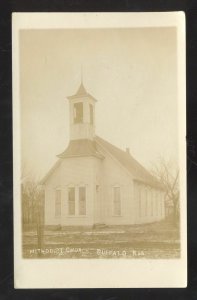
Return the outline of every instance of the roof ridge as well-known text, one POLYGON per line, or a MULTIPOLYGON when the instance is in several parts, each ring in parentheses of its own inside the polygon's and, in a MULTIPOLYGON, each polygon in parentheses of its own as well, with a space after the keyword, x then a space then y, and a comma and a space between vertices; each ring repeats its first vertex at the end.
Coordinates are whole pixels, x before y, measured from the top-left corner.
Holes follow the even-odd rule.
POLYGON ((112 155, 116 157, 120 163, 126 167, 131 173, 133 169, 134 173, 138 173, 138 177, 140 177, 144 179, 145 181, 145 177, 147 181, 151 181, 156 185, 160 185, 160 184, 156 178, 144 167, 130 154, 129 154, 125 151, 110 143, 102 138, 98 136, 95 136, 95 138, 98 142, 100 141, 104 146, 112 148, 112 151, 116 151, 116 153, 111 153, 110 149, 108 149, 112 155), (118 155, 117 153, 118 151, 118 155), (129 165, 130 163, 130 167, 129 165))
POLYGON ((129 152, 129 154, 125 151, 123 149, 119 148, 116 146, 110 143, 102 138, 98 136, 95 137, 99 139, 100 139, 104 142, 111 146, 112 147, 116 150, 121 152, 122 154, 127 155, 128 158, 131 159, 137 163, 138 165, 149 173, 146 169, 146 168, 143 167, 129 152))

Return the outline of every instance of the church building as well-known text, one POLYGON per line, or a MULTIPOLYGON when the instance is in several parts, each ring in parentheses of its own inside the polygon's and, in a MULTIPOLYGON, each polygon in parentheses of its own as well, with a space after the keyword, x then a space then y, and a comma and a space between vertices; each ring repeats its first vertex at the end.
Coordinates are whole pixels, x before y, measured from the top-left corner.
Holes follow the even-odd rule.
POLYGON ((56 163, 41 182, 44 186, 45 192, 45 225, 78 226, 89 226, 97 224, 116 225, 123 225, 149 223, 161 220, 165 218, 164 195, 164 190, 158 181, 139 163, 133 158, 128 149, 124 151, 113 145, 95 134, 95 108, 97 100, 85 90, 82 82, 75 95, 67 97, 69 102, 70 124, 70 141, 67 148, 59 155, 56 163))

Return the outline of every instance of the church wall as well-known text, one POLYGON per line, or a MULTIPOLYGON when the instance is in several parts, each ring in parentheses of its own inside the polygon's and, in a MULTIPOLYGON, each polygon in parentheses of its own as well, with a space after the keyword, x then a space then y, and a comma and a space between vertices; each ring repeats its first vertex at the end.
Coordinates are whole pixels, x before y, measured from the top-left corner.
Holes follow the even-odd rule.
POLYGON ((164 203, 164 193, 160 190, 143 183, 135 181, 134 186, 134 191, 136 202, 136 214, 135 223, 138 224, 155 222, 161 220, 165 218, 164 203))
POLYGON ((93 182, 94 188, 94 210, 93 214, 94 220, 94 224, 101 223, 105 223, 105 218, 104 201, 105 203, 104 195, 104 191, 103 187, 104 182, 103 177, 103 170, 102 163, 103 161, 99 159, 95 159, 94 162, 94 184, 93 182))
POLYGON ((122 224, 134 224, 149 223, 161 220, 165 217, 164 202, 164 196, 163 192, 159 190, 142 183, 138 184, 133 179, 129 173, 120 164, 104 151, 103 153, 106 158, 97 167, 97 172, 100 172, 98 177, 100 178, 101 190, 101 213, 102 217, 100 221, 102 223, 114 225, 122 224), (114 204, 114 200, 113 187, 120 187, 121 199, 121 216, 115 216, 113 210, 114 204), (139 204, 139 195, 141 200, 139 204))
POLYGON ((60 186, 60 175, 61 177, 60 169, 60 165, 52 174, 47 181, 45 185, 45 225, 56 225, 60 224, 60 221, 57 217, 56 219, 54 213, 55 207, 55 201, 54 203, 55 195, 55 189, 60 186))
MULTIPOLYGON (((62 181, 61 183, 64 188, 64 196, 65 200, 62 204, 66 207, 68 203, 68 195, 67 191, 69 186, 75 186, 77 187, 82 186, 86 186, 86 216, 81 216, 78 215, 74 216, 69 216, 67 212, 68 208, 63 210, 64 214, 62 214, 62 225, 91 225, 94 223, 93 216, 93 208, 94 188, 93 184, 94 180, 94 157, 79 157, 77 158, 69 158, 64 160, 62 166, 62 181)), ((76 210, 78 209, 76 204, 76 210)), ((77 200, 76 203, 77 205, 77 200)))
MULTIPOLYGON (((161 220, 165 217, 164 196, 163 192, 155 189, 147 185, 134 181, 124 168, 115 160, 105 153, 105 159, 101 160, 97 158, 90 157, 72 158, 64 159, 59 166, 51 175, 48 179, 45 186, 45 225, 66 225, 70 226, 75 225, 80 226, 91 225, 99 223, 103 223, 111 225, 116 225, 149 223, 161 220), (77 195, 79 186, 86 186, 86 216, 81 216, 77 215, 71 216, 68 213, 68 188, 75 186, 77 195), (121 211, 120 216, 114 214, 114 198, 113 187, 120 187, 121 211), (55 195, 56 189, 61 190, 61 216, 55 216, 55 195)), ((78 211, 78 201, 76 201, 76 211, 78 211)))
POLYGON ((95 158, 89 157, 81 157, 77 158, 69 158, 62 160, 61 164, 50 177, 46 182, 45 193, 46 197, 45 204, 45 225, 53 225, 58 224, 71 226, 74 225, 92 225, 94 222, 93 206, 94 192, 94 162, 95 158), (75 196, 78 197, 78 189, 81 185, 86 187, 86 215, 82 216, 78 214, 79 208, 78 198, 77 197, 75 203, 76 215, 68 215, 68 187, 75 187, 76 189, 75 196), (61 192, 61 216, 55 218, 55 190, 60 188, 61 192))
POLYGON ((135 216, 134 207, 133 188, 133 184, 132 177, 128 175, 119 163, 112 158, 107 154, 105 152, 105 159, 102 161, 100 166, 102 175, 102 207, 103 223, 108 224, 115 225, 122 224, 130 224, 134 223, 134 214, 135 216), (114 194, 113 187, 120 187, 121 211, 120 216, 114 214, 114 194))

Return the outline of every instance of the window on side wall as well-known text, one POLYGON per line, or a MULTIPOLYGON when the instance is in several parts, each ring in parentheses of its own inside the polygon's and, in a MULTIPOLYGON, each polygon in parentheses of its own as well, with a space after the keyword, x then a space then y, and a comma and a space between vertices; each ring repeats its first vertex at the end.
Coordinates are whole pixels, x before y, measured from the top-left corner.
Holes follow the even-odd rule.
POLYGON ((139 218, 143 217, 142 216, 142 190, 141 186, 138 186, 138 206, 139 204, 138 208, 139 218))
POLYGON ((151 191, 151 216, 153 216, 153 202, 154 198, 153 200, 154 195, 152 189, 151 191))
POLYGON ((55 192, 55 215, 56 217, 60 217, 61 215, 61 190, 57 189, 55 192))
POLYGON ((148 191, 146 187, 145 189, 145 216, 149 215, 148 214, 148 191))
POLYGON ((159 201, 158 196, 158 191, 156 191, 156 215, 158 216, 159 215, 158 210, 158 199, 159 201))
POLYGON ((86 215, 86 188, 84 187, 79 187, 79 215, 86 215))
POLYGON ((75 188, 73 187, 69 187, 68 190, 68 214, 71 215, 75 215, 75 188))
POLYGON ((120 216, 121 214, 121 202, 120 191, 120 187, 114 187, 113 190, 113 198, 114 214, 116 216, 120 216))

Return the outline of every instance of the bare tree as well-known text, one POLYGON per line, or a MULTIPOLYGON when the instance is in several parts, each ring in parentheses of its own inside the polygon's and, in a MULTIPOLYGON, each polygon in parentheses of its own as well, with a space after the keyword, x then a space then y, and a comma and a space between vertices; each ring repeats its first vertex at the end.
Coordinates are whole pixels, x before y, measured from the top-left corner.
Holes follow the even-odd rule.
POLYGON ((154 165, 151 172, 163 186, 165 191, 165 200, 166 206, 171 205, 172 209, 172 213, 173 221, 176 225, 178 223, 180 211, 179 198, 179 171, 177 167, 174 167, 172 161, 168 161, 163 158, 160 158, 158 164, 154 165))
MULTIPOLYGON (((32 176, 24 176, 22 182, 21 187, 22 213, 22 217, 23 229, 24 229, 26 224, 35 226, 36 231, 37 235, 37 245, 39 249, 41 249, 43 244, 44 228, 44 193, 43 189, 38 183, 32 176)), ((41 256, 40 251, 38 255, 39 256, 41 256)))
POLYGON ((33 224, 37 223, 37 218, 38 220, 37 214, 44 209, 44 192, 42 186, 40 186, 39 182, 39 178, 36 178, 36 177, 31 171, 25 162, 24 161, 22 165, 21 180, 21 189, 22 211, 23 221, 24 225, 26 223, 33 224))
POLYGON ((29 181, 24 181, 22 184, 21 188, 22 204, 22 209, 23 223, 28 223, 30 224, 37 223, 37 215, 38 211, 43 209, 43 191, 41 187, 32 179, 27 180, 29 181))

